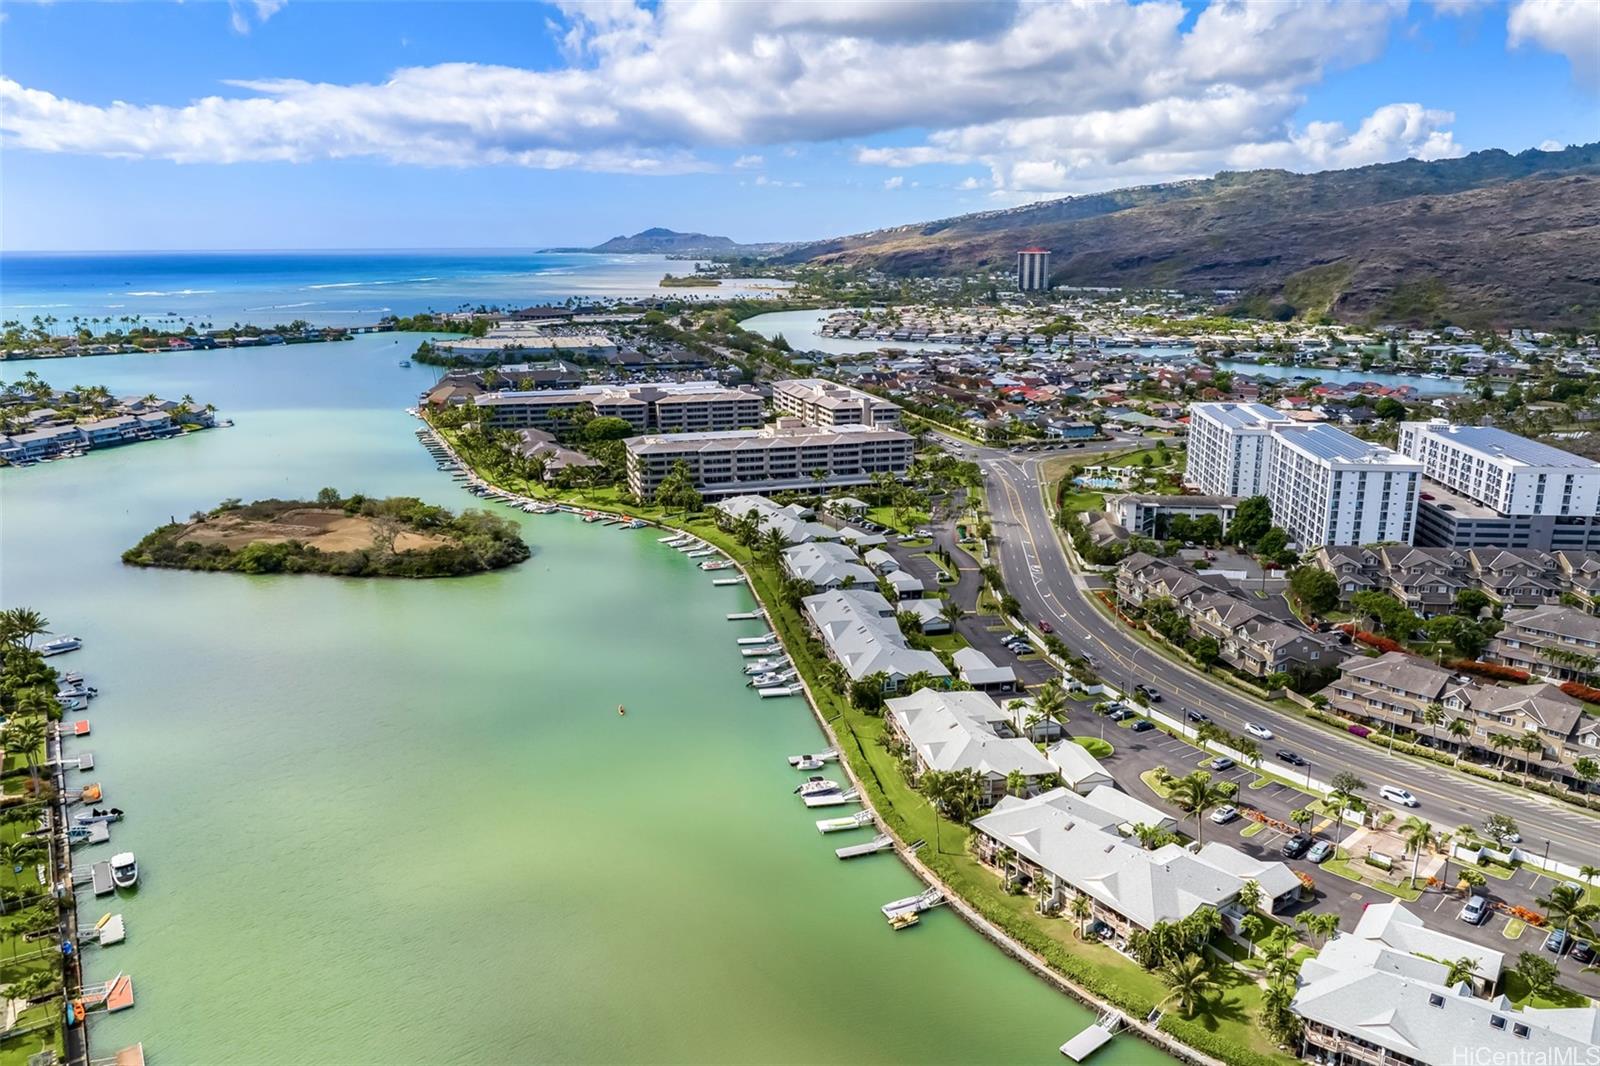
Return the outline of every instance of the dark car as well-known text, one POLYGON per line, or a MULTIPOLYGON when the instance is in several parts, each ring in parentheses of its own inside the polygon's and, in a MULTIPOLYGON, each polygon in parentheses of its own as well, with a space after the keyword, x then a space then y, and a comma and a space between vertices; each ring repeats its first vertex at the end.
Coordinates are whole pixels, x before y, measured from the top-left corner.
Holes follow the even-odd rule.
POLYGON ((1287 764, 1299 767, 1303 767, 1308 765, 1307 760, 1298 754, 1288 749, 1282 749, 1275 753, 1278 760, 1287 764))
POLYGON ((1202 724, 1209 723, 1213 720, 1208 715, 1194 710, 1188 710, 1186 716, 1189 721, 1202 724))
POLYGON ((1045 634, 1049 634, 1053 633, 1053 625, 1048 621, 1040 618, 1037 622, 1037 626, 1040 632, 1045 634))
POLYGON ((1554 953, 1559 956, 1566 953, 1571 947, 1570 939, 1565 931, 1561 929, 1555 929, 1549 934, 1544 943, 1544 949, 1554 953))
POLYGON ((1212 771, 1225 771, 1234 768, 1235 764, 1234 760, 1226 756, 1217 756, 1207 764, 1212 771))
POLYGON ((1284 843, 1281 850, 1282 855, 1287 858, 1298 858, 1304 855, 1310 848, 1312 841, 1311 837, 1305 834, 1296 834, 1284 843))
POLYGON ((1149 719, 1140 718, 1132 723, 1129 728, 1134 732, 1140 732, 1147 731, 1154 728, 1153 724, 1149 719))
POLYGON ((1161 702, 1162 698, 1161 694, 1153 688, 1146 685, 1141 684, 1135 686, 1135 692, 1143 696, 1148 702, 1155 703, 1161 702))
POLYGON ((1108 716, 1111 720, 1120 722, 1127 720, 1135 716, 1134 712, 1124 707, 1119 707, 1109 713, 1108 716))
POLYGON ((1586 940, 1579 940, 1574 945, 1571 952, 1571 956, 1574 961, 1586 965, 1590 964, 1595 956, 1595 951, 1591 942, 1586 940))

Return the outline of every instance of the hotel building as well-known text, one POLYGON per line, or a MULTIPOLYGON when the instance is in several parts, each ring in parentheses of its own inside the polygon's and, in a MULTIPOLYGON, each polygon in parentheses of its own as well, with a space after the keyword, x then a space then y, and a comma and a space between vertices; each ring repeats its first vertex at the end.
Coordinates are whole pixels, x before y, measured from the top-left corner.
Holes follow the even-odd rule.
POLYGON ((900 430, 862 426, 823 428, 808 426, 794 418, 780 418, 775 424, 760 430, 637 436, 626 441, 629 488, 638 499, 649 499, 679 460, 686 462, 697 489, 708 498, 796 489, 815 490, 870 483, 874 474, 904 475, 912 463, 914 439, 900 430))
POLYGON ((1048 291, 1050 287, 1050 251, 1040 247, 1030 247, 1018 251, 1016 265, 1017 285, 1018 291, 1048 291))
POLYGON ((1577 551, 1600 550, 1600 463, 1492 427, 1451 425, 1443 420, 1401 423, 1398 450, 1419 463, 1430 482, 1422 495, 1417 526, 1417 543, 1428 546, 1465 548, 1490 547, 1577 551))
POLYGON ((898 428, 901 424, 900 408, 891 402, 854 388, 822 379, 796 379, 774 382, 773 387, 773 406, 780 415, 791 415, 813 425, 831 427, 858 425, 898 428))

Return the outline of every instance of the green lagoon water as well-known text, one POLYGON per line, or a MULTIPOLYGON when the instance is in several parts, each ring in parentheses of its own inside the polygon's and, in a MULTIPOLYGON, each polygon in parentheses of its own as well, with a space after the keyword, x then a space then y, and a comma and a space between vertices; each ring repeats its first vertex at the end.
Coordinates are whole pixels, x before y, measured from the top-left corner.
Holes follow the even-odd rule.
MULTIPOLYGON (((831 853, 849 834, 822 838, 795 797, 785 754, 819 749, 823 737, 800 700, 762 701, 744 686, 733 638, 756 631, 723 615, 752 606, 746 590, 722 588, 650 532, 588 526, 566 516, 523 516, 535 557, 515 569, 470 579, 398 582, 148 571, 123 567, 117 556, 153 526, 232 496, 306 495, 325 485, 372 494, 408 493, 457 508, 474 502, 433 466, 404 410, 433 375, 395 365, 416 339, 378 336, 330 346, 0 364, 0 378, 37 368, 53 385, 103 383, 120 393, 194 394, 238 426, 0 474, 0 601, 37 606, 87 648, 57 663, 86 673, 104 694, 91 708, 97 780, 130 817, 114 828, 114 847, 137 852, 142 880, 135 894, 83 904, 82 916, 124 912, 129 941, 87 957, 91 976, 135 975, 138 1008, 93 1023, 96 1054, 142 1039, 152 1063, 871 1062, 1048 1062, 1089 1017, 943 911, 903 935, 888 930, 877 907, 919 887, 892 857, 840 864, 831 853)), ((1122 1037, 1095 1058, 1103 1066, 1165 1060, 1122 1037)), ((105 846, 79 851, 79 862, 110 854, 105 846)))

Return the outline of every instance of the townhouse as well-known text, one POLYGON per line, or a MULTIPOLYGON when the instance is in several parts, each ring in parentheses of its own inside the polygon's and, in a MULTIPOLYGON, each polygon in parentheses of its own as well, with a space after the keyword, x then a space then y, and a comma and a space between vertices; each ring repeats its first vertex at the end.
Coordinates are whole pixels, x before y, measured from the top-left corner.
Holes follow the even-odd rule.
POLYGON ((1547 605, 1506 612, 1503 616, 1503 627, 1492 642, 1488 654, 1490 659, 1540 675, 1562 680, 1577 680, 1593 684, 1600 676, 1600 619, 1577 609, 1559 605, 1547 605))
POLYGON ((1342 656, 1338 640, 1272 616, 1219 577, 1202 576, 1189 567, 1156 558, 1145 553, 1135 553, 1124 559, 1117 573, 1117 593, 1124 602, 1141 607, 1156 599, 1167 600, 1188 620, 1194 632, 1216 639, 1222 661, 1251 676, 1263 678, 1276 673, 1295 673, 1332 668, 1342 656))
POLYGON ((827 591, 802 599, 802 609, 810 626, 835 660, 841 664, 852 681, 860 681, 880 674, 883 692, 896 692, 912 675, 923 674, 936 679, 947 679, 949 672, 935 653, 909 648, 898 625, 895 607, 874 588, 852 588, 827 591))
POLYGON ((853 550, 835 541, 812 541, 784 549, 781 554, 781 566, 790 577, 810 583, 816 591, 856 587, 867 589, 877 589, 876 578, 872 571, 861 563, 853 550))
POLYGON ((1422 547, 1387 545, 1378 547, 1324 546, 1312 557, 1312 563, 1336 576, 1342 601, 1347 604, 1357 592, 1386 591, 1423 617, 1452 612, 1458 592, 1470 588, 1484 592, 1492 601, 1510 608, 1560 603, 1565 593, 1592 604, 1594 590, 1600 587, 1600 552, 1545 552, 1534 549, 1422 547))

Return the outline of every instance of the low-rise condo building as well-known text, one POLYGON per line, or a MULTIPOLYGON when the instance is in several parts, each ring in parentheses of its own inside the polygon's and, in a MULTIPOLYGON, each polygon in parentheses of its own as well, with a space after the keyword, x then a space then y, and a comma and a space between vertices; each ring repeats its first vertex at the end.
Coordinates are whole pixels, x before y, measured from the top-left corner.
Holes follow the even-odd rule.
POLYGON ((595 417, 616 417, 628 422, 639 432, 705 432, 757 427, 764 421, 761 397, 753 392, 725 387, 716 382, 694 382, 636 385, 596 385, 577 388, 487 392, 474 397, 472 403, 489 411, 488 424, 492 429, 551 428, 576 410, 585 409, 595 417))
POLYGON ((806 597, 801 603, 808 622, 828 649, 831 656, 843 666, 853 682, 876 676, 880 677, 882 692, 896 692, 912 675, 923 674, 936 679, 949 678, 949 672, 934 652, 909 648, 898 624, 895 607, 875 589, 850 588, 830 591, 806 597))
POLYGON ((1491 644, 1490 657, 1499 662, 1528 671, 1533 674, 1563 680, 1592 680, 1600 671, 1600 619, 1575 608, 1558 605, 1547 605, 1505 612, 1501 629, 1491 644))
POLYGON ((792 416, 812 425, 830 427, 857 425, 897 428, 901 426, 901 413, 898 405, 858 389, 823 379, 812 378, 777 381, 772 386, 773 408, 781 414, 792 416))
POLYGON ((910 435, 898 430, 864 427, 820 429, 787 417, 762 430, 639 436, 626 440, 629 487, 639 499, 649 499, 679 461, 686 463, 696 488, 709 498, 784 490, 822 490, 835 486, 869 484, 875 474, 903 475, 911 466, 914 444, 910 435))
POLYGON ((1022 773, 1030 789, 1056 773, 1055 766, 1014 729, 1013 716, 983 692, 938 690, 923 688, 910 695, 886 701, 885 718, 892 733, 901 740, 912 755, 918 776, 928 771, 974 771, 982 782, 982 803, 990 806, 1007 792, 1008 774, 1022 773))

